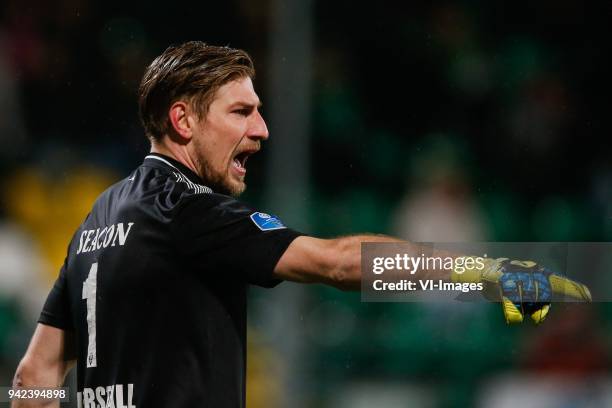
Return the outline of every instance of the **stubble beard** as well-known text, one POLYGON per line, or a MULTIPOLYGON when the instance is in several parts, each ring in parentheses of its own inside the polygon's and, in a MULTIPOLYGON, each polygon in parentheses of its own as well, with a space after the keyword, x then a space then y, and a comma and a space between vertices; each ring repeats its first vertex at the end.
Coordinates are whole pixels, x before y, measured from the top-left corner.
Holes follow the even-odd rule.
POLYGON ((209 187, 216 193, 237 197, 241 195, 246 190, 246 185, 244 182, 238 183, 234 183, 230 180, 229 169, 226 169, 224 174, 215 170, 208 160, 204 157, 200 157, 197 164, 203 179, 205 185, 209 187))
POLYGON ((229 175, 230 169, 226 168, 221 171, 222 172, 216 170, 208 158, 212 155, 205 146, 199 139, 194 139, 196 155, 195 164, 199 171, 205 185, 211 188, 216 193, 237 197, 245 191, 246 185, 243 181, 239 183, 232 182, 229 175))

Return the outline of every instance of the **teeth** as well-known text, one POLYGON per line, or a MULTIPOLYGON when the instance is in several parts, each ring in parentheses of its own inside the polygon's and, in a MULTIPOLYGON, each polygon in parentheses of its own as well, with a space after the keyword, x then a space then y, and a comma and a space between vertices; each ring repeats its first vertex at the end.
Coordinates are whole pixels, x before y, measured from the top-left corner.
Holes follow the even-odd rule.
POLYGON ((246 163, 249 157, 253 152, 251 151, 244 151, 235 155, 233 159, 233 165, 239 169, 244 170, 246 170, 246 163))

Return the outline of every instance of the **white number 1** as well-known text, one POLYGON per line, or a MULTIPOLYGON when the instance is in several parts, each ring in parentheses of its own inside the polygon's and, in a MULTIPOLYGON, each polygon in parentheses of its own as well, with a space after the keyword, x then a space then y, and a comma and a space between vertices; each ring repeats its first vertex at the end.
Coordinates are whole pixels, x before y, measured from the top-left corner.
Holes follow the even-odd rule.
POLYGON ((83 282, 82 299, 86 299, 87 317, 86 316, 88 331, 88 350, 86 363, 86 367, 97 367, 96 348, 96 302, 97 280, 97 275, 98 263, 92 263, 87 279, 83 282))

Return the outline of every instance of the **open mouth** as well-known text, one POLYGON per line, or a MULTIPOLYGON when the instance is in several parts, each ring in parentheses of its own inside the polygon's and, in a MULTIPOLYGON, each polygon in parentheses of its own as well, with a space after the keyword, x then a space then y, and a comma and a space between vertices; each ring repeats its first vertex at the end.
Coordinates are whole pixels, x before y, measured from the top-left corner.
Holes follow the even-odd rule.
POLYGON ((233 159, 233 164, 239 171, 244 172, 246 171, 246 163, 250 155, 254 154, 257 150, 246 150, 235 155, 233 159))

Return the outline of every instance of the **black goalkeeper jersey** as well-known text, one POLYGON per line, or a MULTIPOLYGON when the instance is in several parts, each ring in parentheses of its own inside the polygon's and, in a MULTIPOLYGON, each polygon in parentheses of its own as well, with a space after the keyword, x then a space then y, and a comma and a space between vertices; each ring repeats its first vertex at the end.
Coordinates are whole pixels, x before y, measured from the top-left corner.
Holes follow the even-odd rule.
POLYGON ((39 323, 75 332, 79 407, 140 407, 243 407, 245 402, 246 326, 246 304, 247 284, 271 287, 280 282, 273 277, 274 267, 290 243, 300 234, 284 227, 278 218, 254 210, 230 197, 212 192, 197 175, 175 160, 158 154, 150 154, 136 171, 101 194, 70 243, 66 260, 44 306, 39 323))

